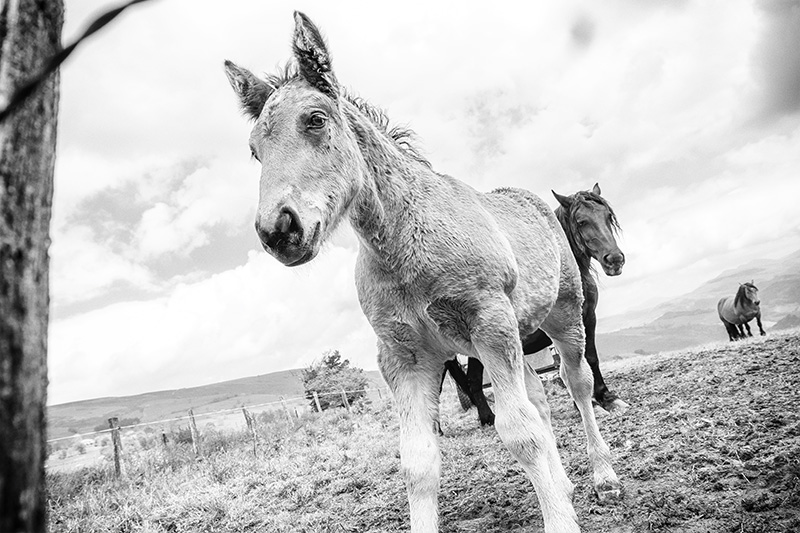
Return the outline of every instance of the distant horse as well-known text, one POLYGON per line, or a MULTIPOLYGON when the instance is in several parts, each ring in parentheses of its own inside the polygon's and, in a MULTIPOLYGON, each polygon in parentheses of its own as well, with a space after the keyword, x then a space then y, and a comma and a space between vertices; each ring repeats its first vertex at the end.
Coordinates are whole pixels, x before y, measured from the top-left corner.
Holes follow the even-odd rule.
POLYGON ((256 231, 266 251, 288 267, 311 262, 340 220, 348 220, 360 240, 355 282, 361 307, 378 337, 378 365, 392 392, 399 415, 400 464, 407 485, 412 533, 438 532, 439 447, 437 433, 441 368, 459 352, 482 360, 495 387, 497 433, 533 481, 547 532, 572 533, 579 531, 572 503, 573 487, 559 458, 544 389, 539 379, 525 368, 520 338, 540 328, 548 333, 562 354, 561 374, 582 416, 595 491, 601 500, 620 498, 621 486, 611 464, 611 453, 600 434, 591 404, 592 378, 583 356, 585 336, 581 318, 582 294, 580 273, 561 226, 550 208, 535 195, 517 188, 482 194, 454 178, 434 172, 411 144, 408 130, 390 128, 384 114, 342 89, 332 69, 330 55, 320 33, 306 16, 296 12, 293 45, 295 65, 265 81, 228 61, 225 72, 246 114, 255 121, 249 140, 251 154, 262 164, 256 231))
POLYGON ((753 337, 748 323, 755 317, 761 336, 766 335, 761 322, 760 302, 757 288, 752 281, 747 283, 740 284, 735 296, 722 298, 718 303, 717 307, 719 316, 727 331, 731 341, 745 338, 745 327, 747 332, 746 336, 753 337))
MULTIPOLYGON (((601 195, 599 184, 595 184, 591 191, 580 191, 568 197, 552 192, 560 204, 555 213, 565 233, 580 270, 584 299, 582 313, 586 337, 586 359, 592 371, 594 382, 594 400, 607 411, 623 411, 629 406, 607 388, 600 370, 595 340, 596 320, 596 308, 598 300, 598 288, 591 261, 594 257, 608 277, 620 275, 626 259, 616 243, 615 235, 620 229, 613 209, 601 195)), ((478 414, 482 425, 493 423, 494 416, 483 392, 483 369, 479 360, 470 357, 466 375, 456 361, 446 363, 445 368, 478 408, 478 414)), ((540 329, 521 340, 525 355, 536 353, 553 343, 546 333, 540 329)))

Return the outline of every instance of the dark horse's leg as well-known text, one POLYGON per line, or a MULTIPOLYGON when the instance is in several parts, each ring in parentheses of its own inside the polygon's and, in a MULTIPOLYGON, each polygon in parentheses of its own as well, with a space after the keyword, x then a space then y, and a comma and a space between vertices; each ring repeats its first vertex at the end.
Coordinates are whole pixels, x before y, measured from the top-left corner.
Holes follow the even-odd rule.
MULTIPOLYGON (((482 425, 493 425, 494 421, 494 414, 489 406, 488 401, 483 391, 483 364, 477 359, 470 357, 468 361, 467 373, 465 374, 461 366, 456 359, 445 362, 445 373, 449 371, 457 385, 469 398, 473 405, 477 407, 480 421, 482 425)), ((445 374, 443 372, 442 382, 445 374)))
POLYGON ((739 338, 739 331, 735 325, 723 319, 722 321, 724 325, 729 336, 729 340, 732 342, 739 338))
POLYGON ((583 319, 586 337, 585 358, 591 369, 594 381, 593 398, 603 409, 610 412, 615 411, 622 412, 629 406, 606 386, 600 368, 598 355, 595 341, 596 319, 596 309, 598 298, 597 286, 592 278, 585 278, 583 282, 584 302, 583 319))
MULTIPOLYGON (((747 336, 750 337, 752 337, 753 336, 750 328, 749 323, 745 322, 743 325, 747 332, 747 336)), ((744 337, 744 333, 742 331, 742 337, 744 337)))
POLYGON ((766 335, 766 334, 763 328, 761 320, 761 315, 760 311, 759 311, 756 316, 757 326, 758 324, 760 335, 762 336, 766 335))
POLYGON ((609 390, 604 381, 600 368, 598 355, 595 341, 596 319, 595 309, 596 298, 593 305, 587 305, 583 318, 586 336, 586 344, 585 357, 591 369, 594 380, 594 400, 604 409, 610 412, 617 411, 622 412, 629 406, 613 392, 609 390))
POLYGON ((489 405, 483 389, 483 378, 484 368, 480 360, 470 357, 468 358, 467 375, 468 381, 471 393, 478 411, 480 421, 482 425, 494 425, 495 416, 489 405))

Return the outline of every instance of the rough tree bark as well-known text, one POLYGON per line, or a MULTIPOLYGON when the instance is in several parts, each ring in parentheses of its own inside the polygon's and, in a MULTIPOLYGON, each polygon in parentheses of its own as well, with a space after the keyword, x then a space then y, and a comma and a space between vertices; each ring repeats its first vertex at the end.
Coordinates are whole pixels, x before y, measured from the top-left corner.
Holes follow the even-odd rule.
MULTIPOLYGON (((58 74, 52 76, 20 109, 0 126, 0 530, 4 533, 39 533, 45 531, 44 461, 46 444, 45 415, 47 377, 46 357, 49 295, 48 278, 48 252, 58 104, 58 74)), ((63 20, 63 0, 0 0, 0 101, 5 104, 12 90, 24 80, 37 72, 48 57, 59 49, 63 20)))

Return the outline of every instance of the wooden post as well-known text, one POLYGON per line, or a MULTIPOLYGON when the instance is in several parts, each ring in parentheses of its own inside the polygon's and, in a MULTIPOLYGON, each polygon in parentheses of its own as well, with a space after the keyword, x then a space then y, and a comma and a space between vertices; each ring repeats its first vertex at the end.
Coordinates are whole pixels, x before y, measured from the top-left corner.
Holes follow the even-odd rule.
POLYGON ((381 389, 381 387, 377 387, 377 391, 379 398, 379 400, 381 400, 383 399, 381 389))
POLYGON ((165 430, 162 429, 161 439, 164 447, 166 450, 168 447, 168 443, 167 436, 165 430))
POLYGON ((313 397, 316 407, 318 413, 321 413, 322 410, 317 391, 313 391, 313 397))
POLYGON ((292 426, 293 428, 295 426, 293 419, 292 419, 284 398, 282 395, 280 398, 280 400, 283 408, 286 415, 287 419, 292 426))
POLYGON ((350 406, 346 393, 344 389, 341 389, 341 396, 344 407, 346 408, 349 413, 350 411, 350 406))
MULTIPOLYGON (((45 469, 46 445, 47 334, 49 318, 49 231, 51 214, 59 93, 59 74, 55 73, 21 106, 0 125, 0 532, 43 533, 46 529, 45 469)), ((0 1, 0 101, 4 104, 13 91, 41 69, 48 58, 61 49, 61 32, 63 21, 63 1, 0 1)))
POLYGON ((189 409, 188 413, 190 420, 190 429, 193 451, 195 456, 199 457, 201 453, 200 439, 195 420, 193 409, 189 409))
POLYGON ((122 444, 120 436, 120 431, 117 417, 112 417, 108 419, 109 426, 111 429, 111 436, 113 448, 115 475, 116 479, 122 477, 122 465, 121 460, 122 444))
POLYGON ((255 427, 255 423, 253 415, 247 411, 246 407, 242 407, 242 411, 248 428, 250 430, 253 442, 253 448, 254 456, 258 457, 257 456, 257 437, 255 427))

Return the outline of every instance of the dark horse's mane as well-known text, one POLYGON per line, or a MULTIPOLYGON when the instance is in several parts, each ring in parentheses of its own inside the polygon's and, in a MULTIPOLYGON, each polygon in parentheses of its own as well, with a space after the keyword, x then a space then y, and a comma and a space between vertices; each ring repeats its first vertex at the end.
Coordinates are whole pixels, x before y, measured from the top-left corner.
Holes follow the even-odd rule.
POLYGON ((757 290, 754 284, 749 282, 740 285, 735 296, 734 303, 734 307, 739 307, 743 301, 750 301, 747 296, 746 289, 749 287, 757 290))
POLYGON ((612 228, 615 234, 619 233, 621 229, 614 212, 609 203, 602 197, 590 191, 580 191, 571 196, 572 201, 568 210, 560 205, 555 211, 556 216, 563 227, 571 248, 578 264, 582 279, 587 278, 595 273, 594 267, 591 262, 591 257, 587 246, 578 228, 575 214, 580 207, 594 203, 602 206, 608 209, 612 228))
MULTIPOLYGON (((421 153, 415 141, 415 133, 409 128, 391 125, 389 118, 383 110, 371 104, 364 99, 352 94, 348 90, 343 90, 341 95, 362 113, 404 153, 415 161, 430 168, 431 164, 421 153)), ((276 89, 300 77, 299 70, 295 62, 290 62, 280 68, 277 74, 266 74, 266 83, 276 89)))

